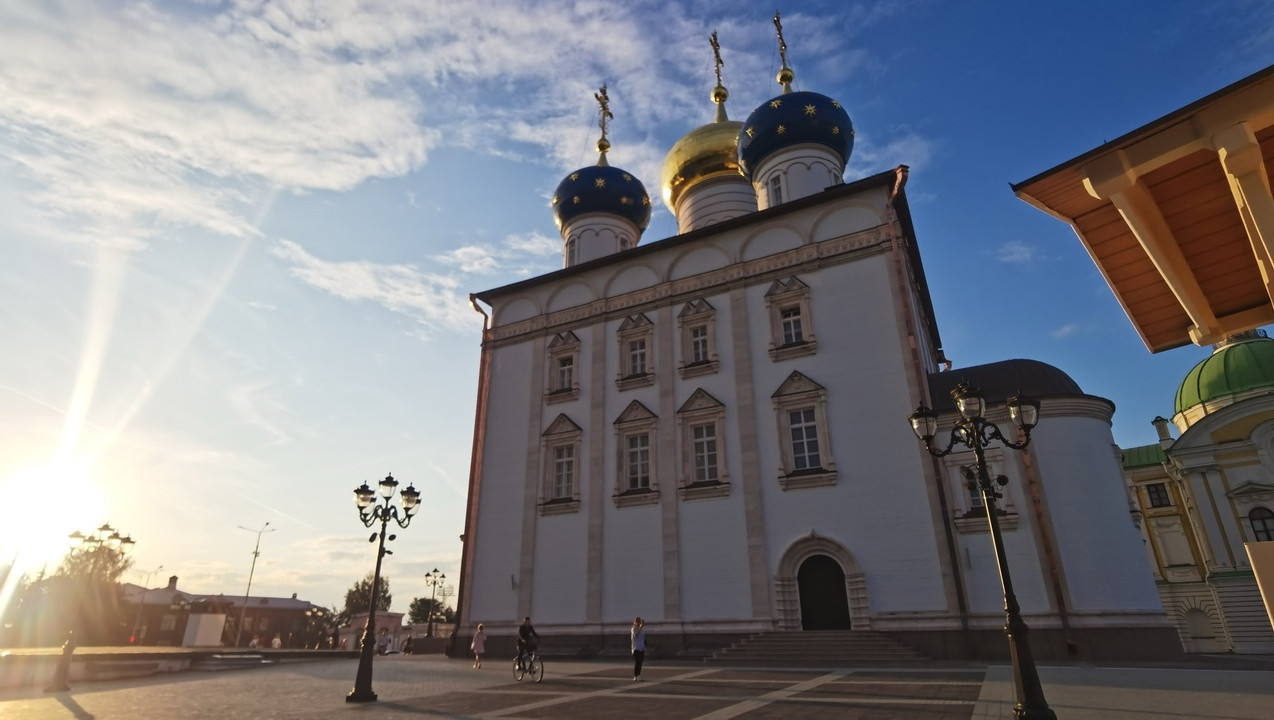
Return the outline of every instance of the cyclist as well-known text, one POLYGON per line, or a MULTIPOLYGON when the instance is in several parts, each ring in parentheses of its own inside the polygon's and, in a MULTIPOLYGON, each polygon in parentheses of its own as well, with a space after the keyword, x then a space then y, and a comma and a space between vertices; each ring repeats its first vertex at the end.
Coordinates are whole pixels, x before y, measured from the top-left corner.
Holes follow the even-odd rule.
POLYGON ((517 649, 518 653, 517 658, 520 667, 521 666, 527 654, 535 652, 538 644, 539 636, 535 629, 532 626, 530 617, 526 615, 518 631, 517 649))

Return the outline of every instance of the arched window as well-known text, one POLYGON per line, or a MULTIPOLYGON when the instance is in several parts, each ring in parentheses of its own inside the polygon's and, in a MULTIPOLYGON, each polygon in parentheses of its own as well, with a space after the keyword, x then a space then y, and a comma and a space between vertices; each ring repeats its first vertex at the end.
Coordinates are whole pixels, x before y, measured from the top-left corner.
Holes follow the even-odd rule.
POLYGON ((1255 541, 1274 541, 1274 512, 1265 507, 1257 507, 1249 512, 1249 519, 1253 532, 1255 541))

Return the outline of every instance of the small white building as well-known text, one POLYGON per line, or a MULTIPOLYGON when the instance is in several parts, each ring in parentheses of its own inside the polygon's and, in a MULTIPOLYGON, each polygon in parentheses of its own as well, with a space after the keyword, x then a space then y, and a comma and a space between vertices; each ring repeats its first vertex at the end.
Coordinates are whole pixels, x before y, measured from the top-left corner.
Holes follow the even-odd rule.
POLYGON ((493 649, 508 644, 527 615, 547 642, 587 653, 626 645, 628 624, 639 615, 663 652, 714 646, 756 632, 829 628, 886 631, 937 656, 1004 655, 1003 600, 985 517, 959 477, 971 454, 934 460, 912 433, 906 418, 921 402, 954 418, 949 392, 962 378, 982 387, 999 422, 1006 396, 1019 391, 1041 399, 1040 421, 1026 452, 990 449, 993 471, 1008 476, 1002 524, 1016 588, 1038 657, 1157 657, 1180 652, 1129 514, 1107 400, 1086 395, 1063 371, 1023 359, 943 372, 945 360, 905 191, 907 167, 843 183, 854 139, 849 116, 837 101, 815 92, 790 92, 791 71, 783 67, 784 91, 738 123, 725 117, 725 87, 715 88, 716 121, 691 132, 670 151, 663 173, 663 197, 678 219, 678 236, 639 245, 650 211, 650 198, 637 178, 606 163, 605 121, 598 164, 567 175, 552 200, 564 244, 564 269, 474 295, 490 309, 484 336, 458 613, 461 643, 483 622, 493 649))

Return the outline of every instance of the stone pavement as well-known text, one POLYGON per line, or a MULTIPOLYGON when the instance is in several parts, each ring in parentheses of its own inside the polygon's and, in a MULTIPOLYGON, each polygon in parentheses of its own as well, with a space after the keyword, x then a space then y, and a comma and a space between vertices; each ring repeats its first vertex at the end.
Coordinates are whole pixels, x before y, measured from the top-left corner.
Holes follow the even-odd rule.
MULTIPOLYGON (((247 670, 184 673, 129 680, 78 683, 71 692, 47 695, 36 689, 0 691, 0 720, 49 720, 313 718, 519 718, 705 720, 798 718, 802 720, 912 718, 926 720, 1011 718, 1012 695, 1011 670, 1005 666, 808 669, 749 669, 658 663, 645 669, 645 682, 632 683, 627 663, 547 661, 544 682, 513 681, 509 659, 491 659, 478 671, 467 662, 434 656, 393 656, 376 659, 373 685, 380 701, 366 704, 345 703, 357 666, 357 660, 327 660, 247 670)), ((1266 720, 1274 716, 1274 670, 1248 670, 1041 666, 1046 697, 1061 720, 1143 718, 1266 720)))

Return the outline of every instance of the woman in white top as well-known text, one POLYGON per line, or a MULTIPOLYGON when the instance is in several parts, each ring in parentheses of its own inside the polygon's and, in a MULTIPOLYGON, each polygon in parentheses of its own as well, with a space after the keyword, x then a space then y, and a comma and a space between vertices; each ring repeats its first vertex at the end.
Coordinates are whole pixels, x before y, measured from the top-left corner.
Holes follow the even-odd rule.
POLYGON ((646 641, 644 633, 644 624, 642 618, 639 616, 634 619, 630 632, 631 650, 634 660, 634 682, 641 681, 641 671, 646 650, 646 641))
POLYGON ((481 668, 481 656, 485 651, 485 634, 483 624, 479 623, 477 627, 471 642, 471 649, 475 656, 473 668, 481 668))

